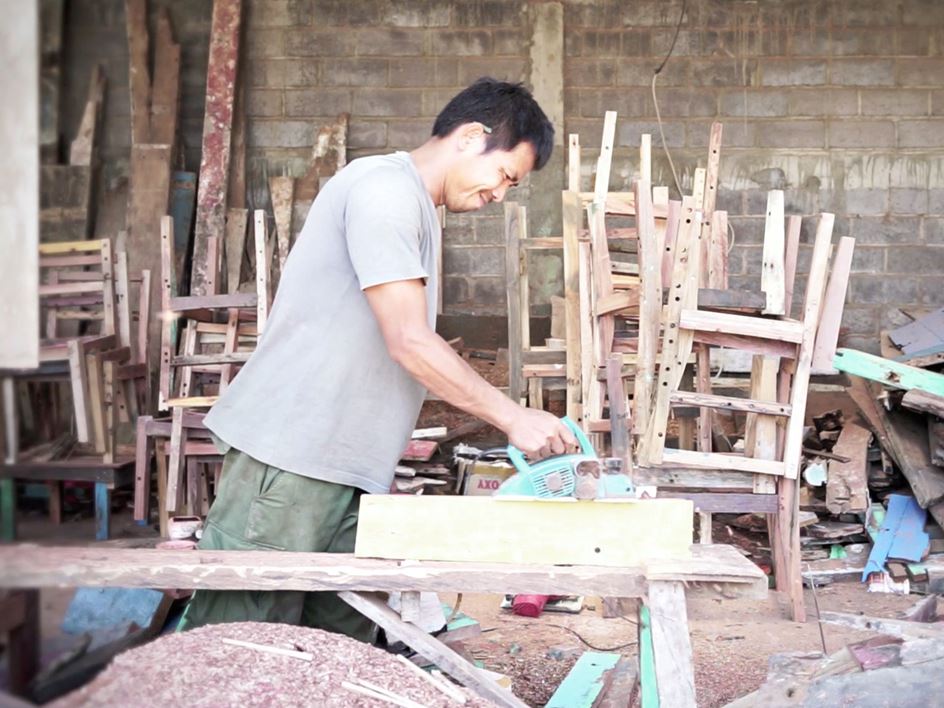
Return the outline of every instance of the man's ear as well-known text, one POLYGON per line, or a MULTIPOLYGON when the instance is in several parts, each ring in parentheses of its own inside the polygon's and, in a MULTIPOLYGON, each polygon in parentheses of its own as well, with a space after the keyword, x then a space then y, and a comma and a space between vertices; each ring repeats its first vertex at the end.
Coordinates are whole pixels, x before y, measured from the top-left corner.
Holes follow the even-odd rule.
POLYGON ((470 151, 476 154, 484 152, 487 137, 487 133, 484 126, 478 122, 465 123, 457 129, 457 146, 460 151, 470 151))

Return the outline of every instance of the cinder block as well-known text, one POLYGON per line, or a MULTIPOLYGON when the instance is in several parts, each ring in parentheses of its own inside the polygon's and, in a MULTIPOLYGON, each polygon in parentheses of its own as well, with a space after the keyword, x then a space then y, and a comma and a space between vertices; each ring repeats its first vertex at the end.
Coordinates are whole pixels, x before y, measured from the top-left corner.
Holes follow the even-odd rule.
POLYGON ((350 121, 348 135, 348 147, 352 149, 375 148, 381 148, 387 146, 387 126, 385 122, 380 121, 358 120, 350 121))
POLYGON ((944 145, 944 118, 933 118, 928 120, 918 121, 903 120, 898 123, 898 147, 926 147, 939 148, 944 145))
MULTIPOLYGON (((729 216, 728 220, 729 226, 734 235, 734 243, 746 246, 759 245, 763 243, 764 235, 764 218, 746 216, 729 216)), ((732 194, 738 194, 738 192, 732 192, 732 194)))
POLYGON ((944 73, 944 59, 936 58, 932 59, 914 58, 902 58, 897 61, 897 85, 912 88, 920 87, 941 88, 940 78, 944 73))
POLYGON ((918 116, 927 116, 930 108, 930 98, 928 90, 910 90, 900 89, 896 90, 877 89, 860 91, 861 101, 861 110, 863 115, 918 116))
POLYGON ((825 147, 825 122, 818 120, 803 120, 795 119, 791 121, 776 121, 757 123, 756 143, 758 147, 775 148, 792 148, 796 147, 817 148, 825 147))
POLYGON ((927 56, 932 53, 932 37, 937 32, 937 28, 921 27, 922 28, 904 27, 896 29, 896 42, 895 47, 896 55, 900 57, 905 56, 927 56))
POLYGON ((888 27, 899 23, 899 6, 894 4, 879 2, 860 2, 858 3, 827 3, 829 11, 829 17, 833 26, 838 27, 863 27, 867 26, 876 27, 888 27))
MULTIPOLYGON (((437 55, 448 56, 470 56, 485 55, 492 52, 492 33, 485 30, 439 30, 431 34, 432 52, 437 55)), ((414 55, 421 52, 408 52, 414 55)))
POLYGON ((279 116, 283 114, 282 94, 281 90, 255 89, 247 91, 246 96, 247 115, 251 117, 268 117, 279 116))
POLYGON ((468 279, 463 276, 444 276, 442 285, 443 291, 443 299, 444 307, 450 305, 465 304, 469 302, 471 290, 468 279))
POLYGON ((923 219, 923 230, 925 242, 932 245, 944 245, 944 218, 935 217, 933 218, 927 218, 923 219))
POLYGON ((312 18, 312 4, 307 0, 257 0, 248 4, 246 16, 246 26, 250 34, 259 28, 278 27, 291 27, 301 25, 310 25, 312 18))
POLYGON ((928 211, 928 194, 927 190, 919 189, 904 189, 892 187, 889 191, 889 205, 891 214, 926 214, 928 211))
POLYGON ((944 189, 940 188, 933 188, 928 191, 928 214, 944 214, 944 189))
POLYGON ((431 132, 431 126, 424 121, 409 120, 409 121, 388 122, 387 143, 389 148, 394 149, 412 150, 429 139, 431 132))
POLYGON ((355 91, 354 104, 354 113, 358 115, 373 116, 385 116, 398 117, 417 116, 421 114, 422 100, 422 92, 414 89, 366 89, 355 91))
MULTIPOLYGON (((627 86, 651 86, 653 68, 653 60, 626 60, 617 63, 616 85, 627 86)), ((666 86, 685 86, 690 85, 690 63, 688 59, 680 58, 668 63, 657 79, 657 84, 659 88, 666 86)), ((602 63, 613 65, 612 61, 602 63)), ((571 62, 565 62, 565 73, 567 70, 566 64, 571 62)))
POLYGON ((314 137, 314 130, 310 121, 273 120, 255 120, 249 122, 247 143, 249 147, 276 148, 310 147, 314 137))
POLYGON ((894 50, 894 28, 889 26, 884 28, 850 29, 832 28, 830 39, 830 55, 835 56, 876 56, 887 55, 894 50))
POLYGON ((863 188, 861 189, 847 189, 845 193, 846 201, 846 213, 852 215, 878 215, 885 214, 888 210, 888 190, 863 188))
MULTIPOLYGON (((718 113, 718 95, 717 91, 710 89, 678 88, 666 88, 658 91, 657 96, 660 112, 663 117, 675 118, 680 117, 715 117, 718 113)), ((651 91, 641 90, 647 98, 651 96, 651 91)), ((638 115, 654 115, 651 113, 642 113, 638 115)))
MULTIPOLYGON (((479 211, 474 218, 475 243, 481 245, 504 245, 506 238, 505 234, 504 219, 502 215, 484 213, 479 211)), ((496 207, 489 207, 488 210, 494 212, 496 207)))
MULTIPOLYGON (((618 121, 617 126, 616 145, 624 147, 639 147, 642 133, 658 136, 661 144, 661 137, 658 122, 628 122, 618 121)), ((666 144, 670 147, 683 147, 685 143, 685 125, 681 122, 674 122, 663 120, 662 127, 665 137, 666 144)))
POLYGON ((877 308, 854 307, 847 304, 843 312, 842 323, 842 327, 848 335, 862 335, 877 334, 879 329, 879 317, 877 308))
MULTIPOLYGON (((342 112, 352 112, 351 92, 346 89, 309 89, 309 90, 285 91, 285 115, 291 117, 303 117, 334 116, 342 112)), ((356 111, 364 115, 378 115, 361 111, 356 111)))
POLYGON ((344 0, 310 0, 312 7, 312 22, 317 26, 337 26, 346 25, 348 14, 347 10, 349 3, 344 0))
POLYGON ((872 247, 861 245, 857 242, 854 250, 851 268, 851 273, 882 273, 885 269, 885 260, 886 248, 882 247, 872 247))
POLYGON ((726 211, 729 216, 729 223, 743 213, 744 208, 743 203, 742 192, 738 190, 727 189, 722 186, 719 186, 716 197, 715 209, 719 211, 726 211))
POLYGON ((506 288, 504 276, 496 277, 488 276, 470 278, 472 289, 472 301, 475 305, 476 314, 506 314, 506 288))
POLYGON ((944 5, 938 3, 934 0, 918 0, 911 2, 902 3, 902 14, 901 21, 903 25, 921 26, 922 27, 932 26, 939 27, 944 24, 944 5))
POLYGON ((444 27, 449 26, 451 20, 453 3, 446 2, 442 0, 427 0, 427 2, 419 3, 392 3, 384 9, 384 19, 382 24, 395 27, 406 27, 427 28, 444 27))
POLYGON ((282 62, 283 79, 283 83, 286 88, 291 87, 318 87, 321 83, 321 68, 320 61, 313 59, 292 59, 282 62))
POLYGON ((899 248, 889 249, 887 256, 887 269, 889 273, 899 273, 911 275, 922 274, 939 276, 944 270, 944 246, 905 246, 899 248))
POLYGON ((622 31, 620 53, 624 57, 644 57, 653 55, 652 46, 652 33, 646 30, 631 29, 622 31))
POLYGON ((938 116, 944 115, 944 91, 932 91, 931 110, 931 115, 938 116))
POLYGON ((850 86, 871 86, 894 85, 895 81, 895 62, 890 59, 833 59, 830 63, 829 74, 831 84, 850 86))
MULTIPOLYGON (((882 244, 901 246, 916 244, 920 242, 920 220, 916 217, 864 217, 850 219, 852 236, 857 240, 857 245, 882 244)), ((890 253, 896 249, 890 249, 890 253)))
POLYGON ((343 56, 353 54, 354 44, 354 36, 352 32, 317 30, 309 28, 299 28, 282 31, 286 56, 343 56))
POLYGON ((526 10, 521 3, 511 2, 504 0, 471 0, 466 2, 452 3, 438 3, 444 5, 453 5, 453 26, 461 27, 479 28, 492 26, 499 27, 518 24, 522 22, 522 15, 526 10))
MULTIPOLYGON (((723 130, 723 149, 734 147, 752 147, 755 143, 755 137, 756 123, 742 120, 731 120, 724 122, 723 130)), ((691 120, 686 122, 686 143, 688 147, 706 148, 709 142, 711 125, 713 121, 695 121, 691 120)))
POLYGON ((618 28, 604 30, 588 29, 579 31, 578 56, 589 57, 617 57, 621 55, 622 33, 618 28))
POLYGON ((515 82, 523 81, 526 77, 527 67, 527 61, 523 58, 490 57, 484 58, 470 57, 458 63, 458 82, 459 86, 465 86, 484 76, 490 76, 497 79, 515 82))
POLYGON ((786 59, 780 60, 766 59, 761 62, 760 69, 761 84, 765 86, 813 86, 826 84, 826 62, 819 59, 815 60, 804 60, 786 59))
POLYGON ((530 40, 530 36, 526 35, 520 29, 495 29, 491 30, 492 38, 492 53, 499 56, 526 56, 530 40))
POLYGON ((454 87, 459 86, 458 73, 458 59, 445 57, 426 57, 414 58, 395 58, 389 60, 389 81, 388 85, 392 88, 399 87, 414 87, 445 86, 454 87))
MULTIPOLYGON (((425 32, 421 30, 394 28, 366 28, 357 30, 356 35, 356 47, 358 55, 410 56, 423 54, 425 32)), ((342 55, 349 52, 336 52, 335 55, 342 55)))
POLYGON ((247 55, 251 57, 281 57, 286 56, 285 40, 285 28, 258 28, 245 32, 245 45, 247 55))
POLYGON ((720 96, 721 114, 727 116, 774 117, 787 115, 787 92, 748 89, 725 92, 720 96))
MULTIPOLYGON (((692 59, 691 64, 691 86, 706 86, 729 87, 735 86, 748 87, 756 86, 759 67, 759 62, 755 59, 738 60, 733 58, 725 59, 692 59)), ((660 73, 660 85, 663 77, 660 73)), ((667 81, 665 85, 671 85, 667 81)))
MULTIPOLYGON (((617 62, 597 59, 576 59, 564 61, 564 85, 570 87, 607 86, 615 84, 617 76, 617 62)), ((623 82, 623 85, 643 85, 640 83, 631 83, 623 82)))
POLYGON ((342 58, 338 59, 326 59, 322 61, 321 84, 329 86, 386 86, 388 82, 388 63, 386 59, 372 58, 342 58))
POLYGON ((794 31, 789 39, 790 54, 796 56, 829 56, 831 52, 831 38, 829 29, 821 25, 817 26, 806 27, 801 31, 794 31))

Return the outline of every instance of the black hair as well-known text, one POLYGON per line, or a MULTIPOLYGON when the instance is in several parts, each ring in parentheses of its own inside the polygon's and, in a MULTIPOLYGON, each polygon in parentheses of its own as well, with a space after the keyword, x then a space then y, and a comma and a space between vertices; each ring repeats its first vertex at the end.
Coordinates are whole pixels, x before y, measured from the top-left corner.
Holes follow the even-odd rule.
POLYGON ((452 98, 436 118, 432 132, 435 137, 446 137, 461 125, 478 121, 491 130, 486 142, 486 152, 496 149, 513 150, 520 142, 528 141, 535 150, 535 170, 541 169, 547 162, 552 152, 554 130, 553 126, 530 92, 520 83, 503 82, 484 76, 452 98))

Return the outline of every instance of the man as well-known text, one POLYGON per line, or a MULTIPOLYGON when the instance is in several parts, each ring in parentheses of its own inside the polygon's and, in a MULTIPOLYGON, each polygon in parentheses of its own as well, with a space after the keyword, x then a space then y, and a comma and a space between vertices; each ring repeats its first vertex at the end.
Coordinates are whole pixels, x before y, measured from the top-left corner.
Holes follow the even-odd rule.
MULTIPOLYGON (((315 200, 283 274, 269 320, 257 350, 205 420, 226 451, 221 485, 206 522, 201 549, 266 549, 319 552, 353 552, 360 494, 389 492, 397 462, 410 437, 427 389, 459 408, 500 428, 514 445, 536 458, 563 452, 577 443, 568 429, 549 413, 520 407, 477 375, 435 331, 437 260, 442 238, 435 209, 440 204, 455 212, 474 211, 503 196, 530 171, 544 166, 552 151, 553 127, 525 87, 483 78, 454 97, 435 121, 431 139, 412 152, 356 159, 326 184, 315 200)), ((307 625, 340 632, 367 641, 373 640, 374 625, 342 602, 334 593, 198 591, 186 611, 180 628, 230 621, 268 621, 307 625)))

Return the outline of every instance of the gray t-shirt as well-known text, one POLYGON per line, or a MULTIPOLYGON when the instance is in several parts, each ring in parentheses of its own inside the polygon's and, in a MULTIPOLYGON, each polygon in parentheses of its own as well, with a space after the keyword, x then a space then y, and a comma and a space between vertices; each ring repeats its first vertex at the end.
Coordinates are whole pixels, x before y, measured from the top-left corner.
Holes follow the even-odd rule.
POLYGON ((437 292, 437 254, 441 246, 441 232, 434 205, 407 152, 355 159, 327 183, 315 200, 286 265, 270 315, 257 349, 205 419, 205 423, 221 441, 267 464, 305 476, 356 487, 371 493, 388 493, 397 461, 410 439, 426 390, 390 357, 376 319, 362 290, 396 280, 425 279, 429 325, 435 327, 437 292))

